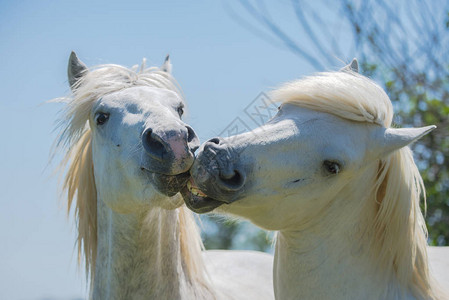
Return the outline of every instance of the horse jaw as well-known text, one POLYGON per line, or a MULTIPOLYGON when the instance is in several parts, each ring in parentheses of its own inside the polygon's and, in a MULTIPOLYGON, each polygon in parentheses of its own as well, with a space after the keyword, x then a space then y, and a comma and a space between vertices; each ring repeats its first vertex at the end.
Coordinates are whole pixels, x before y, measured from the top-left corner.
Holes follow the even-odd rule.
POLYGON ((188 208, 196 213, 202 214, 207 213, 212 211, 216 208, 225 203, 209 197, 203 192, 200 189, 195 183, 193 177, 188 182, 186 186, 181 190, 181 194, 183 198, 184 202, 188 208))

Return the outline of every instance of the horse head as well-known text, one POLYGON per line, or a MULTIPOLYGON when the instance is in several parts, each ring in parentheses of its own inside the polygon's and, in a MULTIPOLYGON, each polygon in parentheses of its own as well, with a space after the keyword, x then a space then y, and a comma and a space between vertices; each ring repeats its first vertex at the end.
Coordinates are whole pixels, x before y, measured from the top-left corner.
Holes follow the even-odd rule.
MULTIPOLYGON (((63 136, 73 150, 78 142, 85 139, 84 149, 77 149, 87 156, 91 155, 92 166, 84 171, 93 173, 96 190, 106 202, 110 199, 120 199, 119 203, 107 203, 112 208, 119 211, 137 210, 142 205, 147 205, 152 198, 153 204, 168 205, 155 199, 176 195, 189 178, 188 172, 194 160, 194 151, 199 147, 199 141, 193 129, 182 120, 185 103, 170 73, 171 65, 168 57, 160 68, 151 68, 135 71, 116 65, 105 65, 90 71, 72 52, 68 67, 68 76, 74 97, 69 103, 67 113, 69 121, 63 136)), ((176 206, 182 204, 178 200, 176 206)))
POLYGON ((394 152, 407 146, 432 130, 435 126, 420 128, 390 128, 392 109, 388 96, 375 84, 357 73, 357 63, 353 61, 343 72, 325 73, 288 84, 271 94, 274 99, 282 103, 277 114, 267 123, 253 131, 226 138, 213 138, 202 145, 191 170, 192 178, 182 192, 187 206, 198 213, 207 212, 219 207, 218 211, 239 215, 266 229, 277 230, 315 218, 346 187, 365 175, 371 185, 366 184, 364 193, 369 193, 369 189, 375 186, 380 164, 394 152), (360 96, 362 89, 366 93, 360 96))

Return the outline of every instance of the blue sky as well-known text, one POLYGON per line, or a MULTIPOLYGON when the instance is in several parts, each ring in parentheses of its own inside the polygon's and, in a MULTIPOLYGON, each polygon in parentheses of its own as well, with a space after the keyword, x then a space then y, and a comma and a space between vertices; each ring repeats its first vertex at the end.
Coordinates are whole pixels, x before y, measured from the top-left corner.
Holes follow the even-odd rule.
MULTIPOLYGON (((0 299, 73 299, 87 296, 83 270, 76 269, 75 236, 73 219, 67 220, 63 203, 58 200, 58 182, 53 173, 58 157, 49 164, 49 154, 56 135, 54 128, 60 104, 45 104, 45 101, 69 94, 66 73, 67 61, 71 50, 75 50, 83 61, 89 66, 106 63, 114 63, 129 66, 140 63, 143 57, 147 57, 149 65, 160 65, 167 53, 171 55, 174 75, 184 91, 190 111, 189 122, 203 141, 216 135, 237 116, 241 116, 245 107, 261 92, 314 71, 309 65, 283 48, 274 46, 252 34, 231 18, 226 7, 231 6, 240 14, 240 6, 233 0, 226 5, 221 1, 94 1, 90 0, 64 1, 0 1, 0 114, 0 241, 0 299)), ((287 28, 295 30, 297 23, 287 1, 279 1, 270 8, 276 18, 287 28)), ((337 59, 334 66, 326 66, 331 70, 343 65, 337 59)), ((352 56, 338 58, 349 62, 352 56)))

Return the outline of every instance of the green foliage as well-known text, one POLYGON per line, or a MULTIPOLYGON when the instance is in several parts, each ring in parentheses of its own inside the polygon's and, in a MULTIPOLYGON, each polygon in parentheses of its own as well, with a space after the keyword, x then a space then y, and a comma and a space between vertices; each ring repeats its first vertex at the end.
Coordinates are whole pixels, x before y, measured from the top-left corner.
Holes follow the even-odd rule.
POLYGON ((212 215, 201 215, 202 238, 206 249, 240 249, 255 250, 267 252, 272 252, 272 241, 274 234, 271 232, 267 232, 258 228, 246 221, 240 221, 217 215, 210 214, 212 215))

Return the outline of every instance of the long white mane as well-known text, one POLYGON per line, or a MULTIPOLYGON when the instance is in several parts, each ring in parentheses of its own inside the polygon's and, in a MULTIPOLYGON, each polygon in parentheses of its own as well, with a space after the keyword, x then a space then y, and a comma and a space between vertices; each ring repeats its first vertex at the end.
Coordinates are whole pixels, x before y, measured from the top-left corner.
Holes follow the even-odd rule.
MULTIPOLYGON (((420 200, 422 195, 425 206, 425 190, 422 179, 416 166, 409 148, 405 147, 378 161, 376 176, 371 178, 372 186, 372 197, 368 197, 364 201, 375 201, 377 205, 376 218, 371 222, 365 222, 364 232, 370 232, 372 239, 367 242, 377 266, 385 270, 385 274, 396 274, 396 278, 402 286, 410 289, 414 295, 426 299, 435 297, 432 291, 433 282, 429 275, 426 245, 427 232, 424 219, 420 209, 420 200)), ((351 121, 373 123, 387 128, 392 125, 393 111, 391 101, 382 88, 368 78, 353 72, 325 72, 296 81, 291 82, 272 92, 272 101, 287 102, 303 107, 335 115, 351 121)), ((393 280, 387 276, 384 280, 393 280)))
MULTIPOLYGON (((95 101, 108 94, 136 86, 149 86, 171 90, 182 96, 181 92, 174 78, 168 73, 156 67, 145 68, 145 60, 140 70, 127 68, 117 65, 103 65, 95 67, 84 74, 72 88, 73 92, 72 96, 64 99, 67 104, 59 125, 61 132, 56 142, 57 148, 63 148, 66 152, 60 167, 65 174, 63 189, 67 194, 68 214, 73 206, 78 233, 77 237, 78 259, 80 264, 84 256, 87 275, 94 279, 97 248, 97 194, 93 169, 94 165, 92 154, 91 142, 92 136, 89 121, 91 110, 95 101)), ((202 242, 193 215, 184 207, 180 207, 178 215, 180 232, 181 254, 184 259, 187 274, 190 279, 203 284, 207 282, 204 277, 204 267, 201 254, 202 242)), ((144 232, 151 232, 151 228, 147 228, 144 232)))

